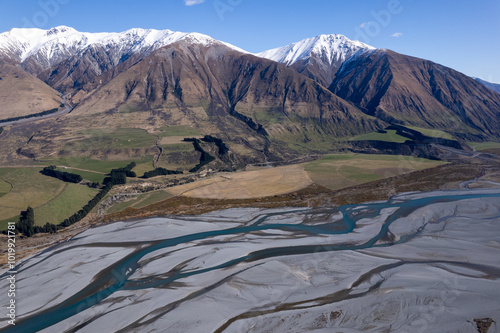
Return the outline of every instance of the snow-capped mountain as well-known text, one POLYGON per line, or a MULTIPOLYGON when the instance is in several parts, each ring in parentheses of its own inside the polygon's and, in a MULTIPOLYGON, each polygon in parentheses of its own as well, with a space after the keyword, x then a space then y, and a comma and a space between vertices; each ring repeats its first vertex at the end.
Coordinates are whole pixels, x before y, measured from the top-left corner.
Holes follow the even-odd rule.
MULTIPOLYGON (((293 119, 317 119, 325 132, 346 136, 377 128, 378 124, 363 118, 362 111, 387 122, 399 122, 421 127, 429 126, 443 130, 459 124, 472 132, 477 131, 496 137, 500 126, 500 96, 472 79, 453 70, 431 62, 363 44, 340 35, 322 35, 255 55, 202 34, 140 29, 133 29, 120 33, 83 33, 71 28, 60 26, 49 30, 31 29, 13 29, 0 35, 0 74, 6 87, 15 85, 39 87, 40 94, 51 100, 54 93, 46 85, 67 98, 67 102, 75 106, 73 114, 116 112, 123 106, 136 110, 162 110, 165 106, 180 105, 177 120, 192 116, 182 113, 186 105, 198 105, 201 101, 210 106, 211 115, 226 115, 257 133, 293 133, 299 126, 293 119), (253 118, 252 106, 268 110, 281 110, 285 117, 270 125, 253 118), (17 69, 2 74, 1 69, 8 66, 17 69), (18 75, 24 70, 32 75, 18 75), (280 120, 292 122, 283 125, 280 120), (454 78, 451 85, 447 79, 454 78), (25 82, 16 81, 23 77, 25 82)), ((0 104, 5 104, 11 94, 5 94, 0 104)), ((41 112, 33 109, 31 113, 41 112)))
POLYGON ((248 52, 229 44, 219 41, 203 34, 178 32, 167 30, 141 29, 132 29, 119 33, 85 33, 66 26, 59 26, 49 30, 35 29, 13 29, 0 35, 0 60, 6 60, 12 64, 19 65, 29 73, 37 77, 59 91, 65 93, 81 89, 94 89, 96 84, 105 83, 100 76, 107 72, 111 73, 109 79, 125 69, 114 70, 121 64, 132 58, 125 67, 130 66, 148 56, 160 48, 182 41, 204 47, 213 46, 224 46, 236 51, 244 53, 248 52))
POLYGON ((282 63, 314 79, 320 83, 326 86, 330 85, 336 72, 345 61, 350 58, 368 52, 372 52, 377 49, 373 47, 358 41, 353 41, 342 35, 338 34, 332 34, 330 35, 321 35, 311 38, 305 39, 289 45, 255 54, 258 56, 282 63))
POLYGON ((46 69, 52 67, 58 63, 93 47, 106 47, 112 63, 117 64, 124 58, 133 54, 142 53, 145 57, 158 49, 181 40, 187 40, 191 42, 205 45, 222 44, 241 52, 246 52, 227 43, 218 41, 208 36, 196 33, 175 32, 170 30, 138 29, 132 29, 119 33, 90 33, 80 32, 70 27, 60 26, 49 30, 35 29, 13 29, 0 35, 0 53, 15 61, 22 63, 31 60, 37 63, 41 68, 46 69))
POLYGON ((284 64, 290 66, 299 61, 307 59, 313 56, 321 58, 332 64, 338 61, 343 61, 350 57, 360 50, 372 50, 376 48, 358 41, 352 41, 343 35, 337 34, 330 35, 320 35, 312 38, 308 38, 295 43, 256 54, 258 56, 279 62, 284 64))

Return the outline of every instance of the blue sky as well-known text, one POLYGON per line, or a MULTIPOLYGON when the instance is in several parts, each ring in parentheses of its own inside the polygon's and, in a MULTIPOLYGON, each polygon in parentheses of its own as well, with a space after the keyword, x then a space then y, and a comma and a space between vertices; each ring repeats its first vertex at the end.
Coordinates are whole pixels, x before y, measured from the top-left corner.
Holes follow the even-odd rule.
POLYGON ((479 77, 492 82, 500 83, 500 0, 355 0, 351 1, 325 0, 296 1, 290 0, 146 0, 141 2, 136 0, 0 0, 0 31, 6 31, 14 27, 37 27, 45 29, 60 25, 66 25, 85 32, 123 31, 134 27, 164 29, 188 32, 200 32, 235 45, 251 52, 257 52, 281 46, 320 34, 341 33, 352 39, 358 39, 376 47, 391 49, 398 52, 431 60, 456 69, 466 74, 479 77))

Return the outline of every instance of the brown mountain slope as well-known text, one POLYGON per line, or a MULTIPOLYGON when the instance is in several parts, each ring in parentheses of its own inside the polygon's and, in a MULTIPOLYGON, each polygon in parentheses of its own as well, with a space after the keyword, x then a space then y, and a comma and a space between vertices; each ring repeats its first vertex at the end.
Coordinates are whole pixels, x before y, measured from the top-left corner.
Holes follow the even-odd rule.
MULTIPOLYGON (((387 124, 367 115, 349 102, 343 100, 312 80, 278 63, 240 52, 218 43, 207 44, 184 40, 158 50, 144 59, 128 59, 90 80, 84 80, 88 85, 72 96, 72 102, 75 107, 72 112, 62 116, 32 123, 28 126, 12 126, 4 137, 6 144, 0 148, 4 160, 8 162, 63 158, 72 162, 81 159, 132 160, 158 159, 161 166, 189 169, 197 163, 200 154, 181 143, 182 138, 209 134, 223 140, 230 150, 229 155, 220 158, 229 166, 275 161, 285 162, 307 155, 331 151, 337 148, 336 138, 343 138, 384 128, 387 124)), ((73 80, 73 76, 64 74, 60 78, 73 80)), ((93 64, 93 59, 87 58, 89 64, 93 64)), ((209 152, 216 157, 217 151, 209 152)))
POLYGON ((1 103, 0 112, 0 120, 9 118, 29 115, 49 110, 54 108, 58 108, 61 103, 61 98, 58 92, 37 78, 26 72, 22 69, 13 65, 4 63, 0 65, 0 99, 1 103))
MULTIPOLYGON (((222 45, 207 46, 181 41, 159 50, 129 68, 115 77, 117 71, 107 71, 99 79, 107 83, 82 102, 72 114, 76 116, 90 113, 121 112, 125 109, 137 111, 148 111, 162 119, 167 125, 186 124, 204 128, 210 132, 243 136, 250 132, 260 135, 268 134, 273 137, 311 132, 321 132, 336 137, 344 137, 373 130, 383 126, 364 114, 351 104, 339 98, 315 82, 276 62, 241 53, 222 45)), ((131 59, 123 64, 124 68, 129 67, 131 59)))
POLYGON ((463 137, 498 137, 500 132, 500 95, 496 94, 471 78, 451 69, 429 61, 403 55, 387 50, 379 50, 370 55, 358 58, 354 61, 347 61, 338 72, 330 89, 339 96, 356 104, 369 113, 387 121, 431 128, 438 128, 463 137))
POLYGON ((36 64, 29 60, 22 65, 31 73, 34 73, 42 80, 59 91, 64 93, 77 92, 78 90, 91 91, 96 88, 107 82, 102 82, 102 74, 108 72, 106 78, 110 79, 115 76, 109 74, 113 73, 117 74, 125 70, 144 57, 140 54, 134 54, 130 56, 131 60, 124 64, 125 58, 117 61, 106 47, 102 46, 91 46, 82 53, 77 54, 56 64, 54 68, 43 70, 37 69, 36 64))

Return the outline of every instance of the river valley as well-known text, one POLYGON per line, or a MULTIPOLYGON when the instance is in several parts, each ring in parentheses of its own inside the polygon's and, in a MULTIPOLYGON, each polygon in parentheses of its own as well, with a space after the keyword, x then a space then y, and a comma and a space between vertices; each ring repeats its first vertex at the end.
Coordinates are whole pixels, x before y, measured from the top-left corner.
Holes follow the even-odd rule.
MULTIPOLYGON (((113 223, 89 229, 67 241, 26 260, 17 268, 17 326, 9 326, 5 319, 0 322, 0 332, 333 332, 477 332, 475 318, 491 318, 495 323, 500 320, 500 190, 484 189, 400 194, 387 201, 320 209, 283 208, 279 209, 236 208, 194 216, 161 217, 113 223)), ((0 283, 0 290, 8 290, 5 270, 0 283)), ((7 295, 1 294, 0 301, 5 305, 7 295)))

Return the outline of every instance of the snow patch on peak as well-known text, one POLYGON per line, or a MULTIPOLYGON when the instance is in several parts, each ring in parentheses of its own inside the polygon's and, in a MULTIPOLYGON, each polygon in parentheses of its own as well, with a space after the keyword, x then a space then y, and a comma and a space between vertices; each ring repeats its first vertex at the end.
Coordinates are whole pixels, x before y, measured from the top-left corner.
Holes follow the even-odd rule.
POLYGON ((55 27, 48 30, 47 31, 45 35, 47 36, 64 34, 65 33, 74 33, 78 32, 74 29, 70 27, 64 26, 57 26, 59 27, 55 27))
POLYGON ((331 65, 335 62, 344 61, 360 50, 372 50, 376 48, 357 41, 352 41, 343 35, 337 34, 321 35, 314 37, 305 39, 295 43, 282 47, 255 54, 258 56, 279 62, 288 66, 292 65, 298 61, 307 59, 314 55, 326 61, 331 65))

